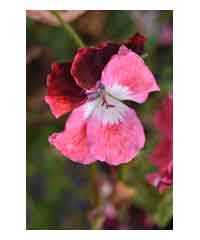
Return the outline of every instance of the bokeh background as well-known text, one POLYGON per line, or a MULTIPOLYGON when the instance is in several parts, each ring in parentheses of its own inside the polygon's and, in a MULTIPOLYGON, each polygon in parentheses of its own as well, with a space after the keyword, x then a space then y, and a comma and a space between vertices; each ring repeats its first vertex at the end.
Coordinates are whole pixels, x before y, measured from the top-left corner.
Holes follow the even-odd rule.
MULTIPOLYGON (((91 176, 91 166, 76 164, 65 158, 48 143, 48 136, 55 131, 63 130, 67 115, 57 120, 53 117, 44 101, 46 77, 50 69, 50 64, 55 61, 71 60, 76 52, 76 45, 70 37, 46 11, 26 11, 27 19, 26 25, 27 51, 26 65, 27 69, 27 229, 91 229, 91 224, 94 220, 91 216, 91 211, 95 208, 93 200, 94 188, 91 176)), ((145 175, 156 168, 149 162, 149 155, 159 142, 160 134, 153 124, 153 116, 163 100, 168 94, 172 93, 173 63, 172 49, 173 43, 172 31, 173 11, 64 11, 64 18, 70 23, 88 46, 97 45, 102 41, 109 40, 119 42, 126 39, 138 31, 148 38, 145 49, 148 54, 145 61, 153 72, 162 91, 156 93, 152 93, 146 103, 135 105, 136 110, 144 126, 147 138, 145 147, 138 157, 118 170, 121 177, 134 194, 130 194, 126 211, 121 219, 121 229, 172 229, 172 188, 161 194, 146 182, 145 175)), ((109 188, 110 169, 106 164, 97 162, 99 183, 106 182, 109 188)))

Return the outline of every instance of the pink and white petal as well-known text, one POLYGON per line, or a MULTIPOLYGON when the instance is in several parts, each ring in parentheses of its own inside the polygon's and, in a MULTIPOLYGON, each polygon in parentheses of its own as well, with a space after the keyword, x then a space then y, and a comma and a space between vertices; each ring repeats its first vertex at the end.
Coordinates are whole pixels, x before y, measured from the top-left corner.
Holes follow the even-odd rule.
POLYGON ((122 45, 119 50, 117 54, 113 55, 112 57, 105 67, 102 73, 101 81, 105 86, 107 91, 112 95, 121 100, 132 100, 140 103, 144 102, 147 98, 150 92, 157 91, 159 90, 159 86, 158 86, 154 77, 152 73, 141 57, 123 45, 122 45))
POLYGON ((135 111, 129 108, 125 105, 117 100, 110 102, 114 107, 107 108, 101 105, 97 107, 88 120, 87 131, 88 141, 90 146, 90 150, 92 154, 97 160, 104 161, 111 165, 117 165, 131 161, 140 151, 144 147, 145 139, 144 131, 142 125, 135 112, 135 111))
POLYGON ((86 134, 87 124, 86 120, 84 116, 84 105, 83 105, 72 112, 67 121, 65 126, 65 130, 63 132, 57 133, 52 134, 49 138, 49 142, 55 146, 64 156, 71 159, 72 161, 81 163, 82 164, 89 164, 95 161, 95 160, 90 153, 86 134))

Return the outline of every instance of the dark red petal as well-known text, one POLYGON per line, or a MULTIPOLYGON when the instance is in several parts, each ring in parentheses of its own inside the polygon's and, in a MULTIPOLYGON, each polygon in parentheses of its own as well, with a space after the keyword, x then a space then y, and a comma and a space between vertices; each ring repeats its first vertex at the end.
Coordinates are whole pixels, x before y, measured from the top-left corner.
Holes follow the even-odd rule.
POLYGON ((89 89, 93 88, 98 80, 100 80, 102 71, 105 65, 109 60, 113 54, 116 54, 119 48, 118 44, 107 43, 102 45, 98 48, 83 48, 79 49, 73 61, 71 69, 71 73, 77 83, 80 87, 85 89, 89 89))
POLYGON ((71 65, 71 63, 54 63, 51 67, 51 72, 47 77, 47 96, 45 96, 45 100, 49 105, 52 112, 55 116, 55 117, 59 117, 65 113, 68 112, 72 111, 74 108, 78 106, 85 100, 86 96, 83 90, 76 83, 70 73, 71 65))
POLYGON ((142 35, 140 33, 136 33, 134 36, 129 39, 128 40, 128 41, 124 43, 128 48, 140 55, 144 52, 144 44, 146 40, 146 38, 142 35))

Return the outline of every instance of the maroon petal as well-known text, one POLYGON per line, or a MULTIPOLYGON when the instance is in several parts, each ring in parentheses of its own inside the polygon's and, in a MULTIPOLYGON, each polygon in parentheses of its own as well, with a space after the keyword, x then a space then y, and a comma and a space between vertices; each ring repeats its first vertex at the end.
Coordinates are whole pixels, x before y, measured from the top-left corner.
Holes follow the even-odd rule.
POLYGON ((128 41, 124 43, 128 48, 140 55, 144 52, 144 44, 146 40, 146 38, 142 35, 140 33, 136 33, 134 36, 129 39, 128 40, 128 41))
POLYGON ((143 53, 144 49, 144 43, 146 39, 146 38, 138 33, 137 33, 127 41, 123 43, 120 44, 107 42, 102 44, 97 48, 91 47, 93 48, 83 48, 79 49, 74 59, 72 64, 71 73, 77 83, 81 88, 88 89, 95 87, 96 82, 101 79, 101 74, 105 66, 113 55, 117 53, 119 49, 122 44, 126 45, 127 47, 138 54, 139 54, 143 53))
POLYGON ((73 109, 81 104, 82 104, 86 97, 86 96, 83 90, 76 83, 70 73, 71 65, 72 64, 68 62, 66 63, 56 63, 52 64, 51 68, 51 72, 47 77, 47 96, 45 96, 45 100, 49 105, 52 112, 55 117, 57 118, 64 114, 64 113, 72 111, 73 109))
POLYGON ((102 45, 98 48, 83 48, 79 49, 74 59, 72 64, 71 73, 77 83, 80 87, 85 89, 89 89, 93 88, 98 80, 100 80, 101 74, 103 69, 105 65, 109 60, 113 54, 116 54, 119 48, 118 44, 107 43, 102 45))

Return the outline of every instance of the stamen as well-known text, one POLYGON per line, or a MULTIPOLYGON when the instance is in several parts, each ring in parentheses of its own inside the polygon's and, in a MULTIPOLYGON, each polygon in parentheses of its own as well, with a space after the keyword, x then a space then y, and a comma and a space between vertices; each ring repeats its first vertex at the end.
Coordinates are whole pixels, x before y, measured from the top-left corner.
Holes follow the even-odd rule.
POLYGON ((98 92, 87 92, 87 99, 90 101, 94 100, 98 97, 100 96, 98 92))
POLYGON ((108 103, 104 95, 100 96, 102 97, 102 104, 100 105, 107 107, 105 108, 115 107, 115 105, 109 104, 108 103))
POLYGON ((105 88, 101 82, 99 80, 96 84, 95 88, 91 90, 87 90, 86 92, 88 101, 92 101, 99 97, 103 100, 102 101, 101 105, 107 107, 105 108, 115 107, 115 105, 109 104, 106 99, 105 92, 105 88))

